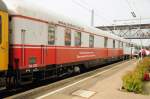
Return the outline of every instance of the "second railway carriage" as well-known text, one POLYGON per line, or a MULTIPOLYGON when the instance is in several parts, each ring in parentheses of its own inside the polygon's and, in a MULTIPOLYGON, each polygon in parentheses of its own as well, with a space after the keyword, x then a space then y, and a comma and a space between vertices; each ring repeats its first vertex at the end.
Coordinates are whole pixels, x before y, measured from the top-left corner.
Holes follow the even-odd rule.
POLYGON ((67 18, 53 13, 47 10, 41 10, 37 7, 28 6, 28 5, 20 3, 16 3, 13 5, 7 4, 9 0, 6 0, 5 3, 8 8, 9 20, 9 37, 10 41, 9 56, 9 63, 7 73, 7 84, 11 85, 12 84, 25 84, 47 79, 55 77, 61 76, 68 73, 79 72, 82 70, 102 64, 108 63, 120 60, 127 58, 131 55, 131 45, 128 41, 103 31, 83 25, 77 23, 67 18))

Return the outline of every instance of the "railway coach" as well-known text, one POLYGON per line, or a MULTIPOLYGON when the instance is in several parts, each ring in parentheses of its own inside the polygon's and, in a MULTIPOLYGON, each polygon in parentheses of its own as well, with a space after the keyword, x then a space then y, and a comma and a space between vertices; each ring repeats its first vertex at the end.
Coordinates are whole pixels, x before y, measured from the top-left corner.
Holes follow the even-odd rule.
POLYGON ((131 54, 131 43, 124 39, 108 33, 104 31, 83 25, 71 20, 71 19, 58 15, 52 12, 45 9, 38 8, 29 4, 20 3, 12 1, 12 5, 10 0, 0 1, 0 87, 6 87, 10 88, 13 86, 19 85, 23 85, 39 81, 63 76, 64 75, 82 71, 89 68, 100 65, 117 61, 129 58, 131 54))

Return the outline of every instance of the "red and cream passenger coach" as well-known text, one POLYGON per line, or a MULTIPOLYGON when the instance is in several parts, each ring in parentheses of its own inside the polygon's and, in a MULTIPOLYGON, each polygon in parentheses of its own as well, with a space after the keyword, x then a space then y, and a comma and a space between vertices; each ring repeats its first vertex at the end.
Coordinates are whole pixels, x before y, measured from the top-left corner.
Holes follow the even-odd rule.
MULTIPOLYGON (((8 77, 14 79, 16 84, 24 84, 59 76, 75 72, 79 72, 86 69, 96 66, 100 66, 100 65, 117 61, 129 58, 131 51, 131 44, 126 40, 98 29, 83 25, 71 20, 71 19, 61 16, 51 12, 51 11, 36 7, 34 7, 24 4, 20 3, 12 5, 5 3, 8 8, 9 18, 9 37, 10 41, 9 56, 9 70, 8 77)), ((10 0, 5 0, 8 1, 10 0)))

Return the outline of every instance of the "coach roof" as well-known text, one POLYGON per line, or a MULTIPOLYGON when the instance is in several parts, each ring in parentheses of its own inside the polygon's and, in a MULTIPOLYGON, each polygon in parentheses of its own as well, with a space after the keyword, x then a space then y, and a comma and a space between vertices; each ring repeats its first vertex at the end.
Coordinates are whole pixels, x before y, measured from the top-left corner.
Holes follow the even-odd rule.
POLYGON ((13 15, 21 15, 30 17, 35 18, 46 21, 51 22, 58 23, 58 21, 60 21, 71 24, 84 28, 84 30, 98 35, 107 36, 105 37, 116 39, 122 41, 127 41, 125 40, 124 39, 117 36, 109 33, 105 31, 103 31, 99 29, 91 27, 86 25, 80 24, 80 22, 77 22, 72 19, 73 18, 66 17, 63 15, 57 14, 52 11, 48 10, 32 4, 24 1, 24 2, 21 0, 5 0, 5 2, 8 7, 9 13, 13 15))
POLYGON ((4 2, 2 1, 4 0, 0 0, 0 11, 8 12, 8 10, 4 2))

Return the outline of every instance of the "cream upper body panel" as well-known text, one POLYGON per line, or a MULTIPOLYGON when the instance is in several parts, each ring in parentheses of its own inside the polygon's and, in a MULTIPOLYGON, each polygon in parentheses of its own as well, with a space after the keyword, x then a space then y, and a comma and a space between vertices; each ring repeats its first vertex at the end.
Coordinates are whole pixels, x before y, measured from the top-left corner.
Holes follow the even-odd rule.
POLYGON ((92 33, 98 35, 105 37, 106 37, 117 40, 125 42, 129 42, 128 41, 123 39, 123 38, 118 37, 105 31, 100 30, 92 27, 86 26, 88 25, 80 24, 80 23, 75 21, 71 18, 66 17, 62 15, 57 14, 53 12, 35 5, 33 7, 33 4, 28 4, 22 1, 18 0, 6 0, 4 1, 8 7, 9 13, 12 15, 21 15, 30 17, 35 18, 46 21, 50 23, 50 22, 58 24, 60 24, 60 22, 63 22, 67 24, 74 25, 76 27, 81 27, 79 28, 84 29, 84 31, 92 33))

